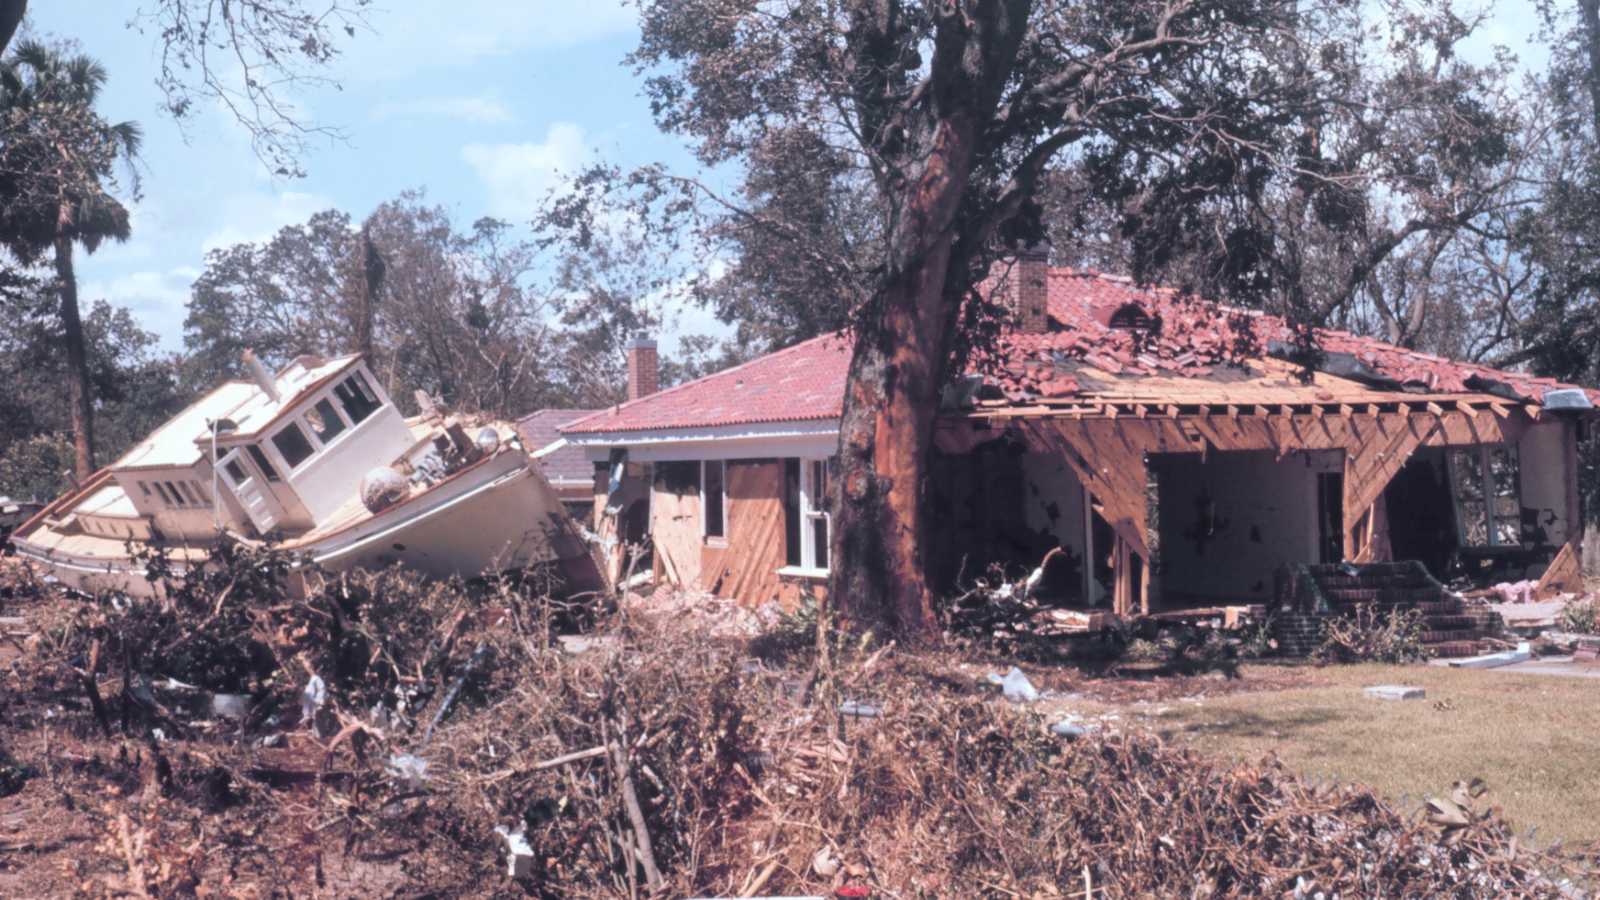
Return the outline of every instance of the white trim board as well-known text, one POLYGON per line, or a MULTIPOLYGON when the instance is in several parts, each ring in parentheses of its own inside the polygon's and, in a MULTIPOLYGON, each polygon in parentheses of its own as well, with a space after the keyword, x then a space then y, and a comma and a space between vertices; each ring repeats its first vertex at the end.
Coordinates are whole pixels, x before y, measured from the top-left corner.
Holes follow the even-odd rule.
POLYGON ((569 444, 583 447, 590 461, 607 461, 612 447, 627 447, 630 462, 833 456, 838 450, 838 420, 805 421, 644 431, 576 434, 565 437, 569 444))

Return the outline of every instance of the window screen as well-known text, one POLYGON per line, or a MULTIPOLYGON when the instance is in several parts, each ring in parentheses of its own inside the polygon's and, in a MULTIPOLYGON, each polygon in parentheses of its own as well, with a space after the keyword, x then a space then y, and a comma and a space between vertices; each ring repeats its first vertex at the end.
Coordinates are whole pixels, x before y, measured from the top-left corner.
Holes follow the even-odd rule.
POLYGON ((345 429, 345 425, 335 409, 331 401, 325 398, 304 414, 308 425, 321 443, 326 444, 345 429))
POLYGON ((802 547, 802 517, 800 483, 801 477, 801 460, 794 458, 784 459, 784 513, 785 535, 785 561, 788 566, 799 566, 803 564, 802 547))
POLYGON ((272 440, 286 464, 292 470, 314 454, 314 449, 300 427, 292 423, 273 435, 272 440))
POLYGON ((249 478, 247 471, 242 467, 237 459, 230 459, 224 464, 223 469, 232 483, 236 486, 241 484, 249 478))

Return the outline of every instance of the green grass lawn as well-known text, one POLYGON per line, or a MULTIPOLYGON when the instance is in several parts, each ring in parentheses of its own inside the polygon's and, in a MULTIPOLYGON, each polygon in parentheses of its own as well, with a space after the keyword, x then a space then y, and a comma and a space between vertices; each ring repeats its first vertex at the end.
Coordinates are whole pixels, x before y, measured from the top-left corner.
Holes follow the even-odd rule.
POLYGON ((1425 796, 1445 794, 1454 781, 1481 777, 1491 789, 1485 800, 1500 807, 1521 834, 1536 826, 1536 845, 1547 846, 1557 840, 1600 841, 1600 683, 1591 680, 1413 666, 1330 666, 1315 672, 1321 686, 1217 696, 1199 704, 1173 703, 1149 721, 1165 737, 1190 743, 1213 756, 1252 761, 1275 751, 1291 769, 1309 777, 1366 783, 1404 803, 1406 812, 1419 808, 1425 796), (1422 685, 1428 693, 1425 700, 1381 701, 1367 698, 1360 689, 1375 684, 1422 685))

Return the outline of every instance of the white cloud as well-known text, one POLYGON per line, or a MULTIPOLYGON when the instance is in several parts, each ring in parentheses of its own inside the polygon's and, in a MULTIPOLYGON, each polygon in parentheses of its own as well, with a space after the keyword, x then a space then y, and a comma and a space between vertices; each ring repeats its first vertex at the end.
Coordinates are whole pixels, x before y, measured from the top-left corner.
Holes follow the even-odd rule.
POLYGON ((550 126, 542 143, 470 144, 462 148, 461 157, 476 173, 488 192, 488 208, 491 214, 513 221, 530 219, 551 188, 557 187, 576 172, 590 152, 585 132, 580 126, 569 122, 557 122, 550 126))
POLYGON ((317 194, 291 191, 240 193, 224 198, 218 206, 219 213, 212 219, 225 223, 201 240, 202 253, 240 243, 265 241, 285 226, 304 223, 315 213, 336 206, 333 202, 317 194))
POLYGON ((80 294, 86 305, 103 299, 115 306, 128 308, 144 327, 156 333, 164 350, 177 350, 181 345, 181 331, 193 282, 200 274, 198 268, 179 266, 168 270, 148 270, 128 272, 103 280, 87 280, 80 287, 80 294))
POLYGON ((585 3, 568 0, 524 0, 512 4, 501 0, 436 0, 375 10, 368 15, 371 31, 359 31, 355 39, 345 43, 340 77, 351 80, 385 80, 429 67, 467 66, 482 59, 530 50, 560 48, 626 33, 636 26, 638 12, 620 0, 591 0, 585 3))
POLYGON ((515 117, 511 110, 499 100, 488 97, 435 97, 382 103, 373 109, 369 117, 376 122, 392 119, 433 118, 445 118, 480 124, 502 124, 514 121, 515 117))

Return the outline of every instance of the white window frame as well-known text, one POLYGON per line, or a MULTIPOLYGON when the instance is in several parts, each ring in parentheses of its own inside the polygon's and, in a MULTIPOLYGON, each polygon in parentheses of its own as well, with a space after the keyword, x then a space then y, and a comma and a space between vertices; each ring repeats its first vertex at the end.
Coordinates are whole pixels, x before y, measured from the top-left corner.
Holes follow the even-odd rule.
POLYGON ((819 519, 827 522, 826 533, 831 546, 831 513, 824 511, 818 503, 818 488, 814 481, 814 468, 815 464, 832 465, 832 457, 808 457, 800 459, 800 519, 801 569, 810 574, 825 575, 830 568, 816 565, 818 557, 815 537, 814 522, 819 519))
POLYGON ((699 482, 701 513, 702 538, 707 544, 718 545, 725 545, 728 539, 727 479, 726 460, 704 460, 700 462, 699 482), (718 466, 721 470, 719 498, 721 513, 722 535, 713 535, 708 533, 708 518, 704 512, 708 507, 706 470, 710 466, 718 466))
POLYGON ((274 457, 283 467, 284 477, 308 465, 320 455, 323 448, 308 425, 300 421, 300 416, 293 416, 267 436, 266 440, 260 442, 264 449, 269 445, 274 457), (291 428, 297 429, 311 448, 311 452, 296 465, 290 465, 277 443, 277 437, 287 432, 291 428))
MULTIPOLYGON (((302 427, 303 432, 316 449, 313 455, 318 455, 324 449, 338 442, 353 430, 356 423, 352 423, 331 390, 320 393, 303 404, 301 412, 295 418, 302 427), (311 422, 310 415, 316 412, 317 404, 327 401, 335 419, 343 427, 328 440, 323 440, 311 422)), ((362 421, 370 420, 377 410, 362 421)))

